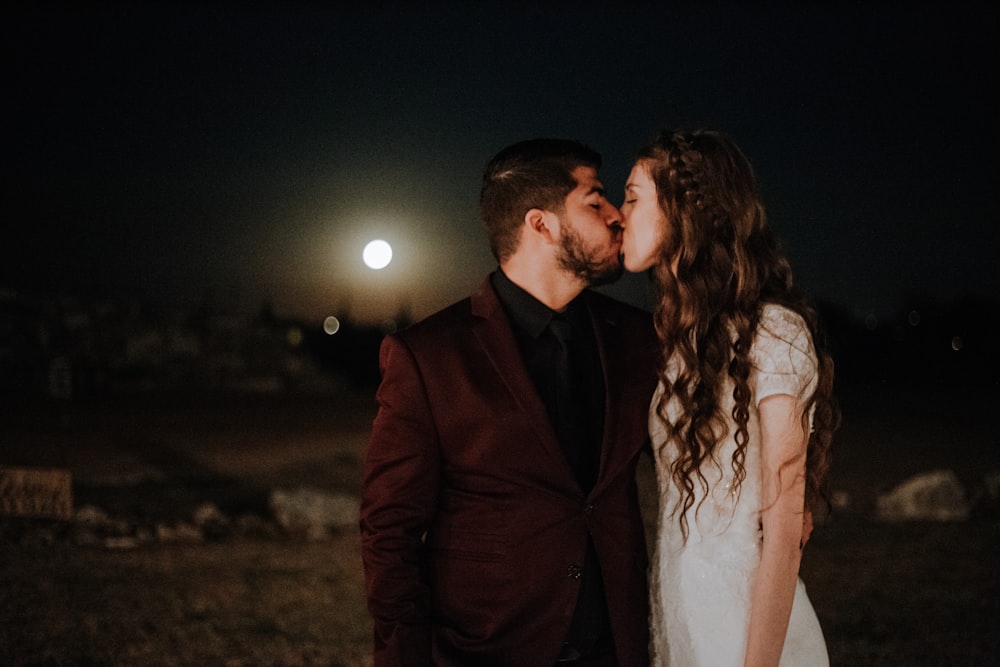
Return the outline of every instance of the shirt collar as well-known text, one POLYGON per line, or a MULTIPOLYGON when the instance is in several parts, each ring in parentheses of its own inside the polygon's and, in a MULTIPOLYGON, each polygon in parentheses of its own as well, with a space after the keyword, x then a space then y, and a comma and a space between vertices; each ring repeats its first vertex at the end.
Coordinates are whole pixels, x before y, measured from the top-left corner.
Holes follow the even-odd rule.
MULTIPOLYGON (((492 284, 503 306, 516 327, 536 339, 544 332, 557 312, 547 306, 509 279, 499 266, 491 276, 492 284)), ((583 292, 567 305, 565 313, 569 320, 577 326, 586 325, 586 307, 583 292)))

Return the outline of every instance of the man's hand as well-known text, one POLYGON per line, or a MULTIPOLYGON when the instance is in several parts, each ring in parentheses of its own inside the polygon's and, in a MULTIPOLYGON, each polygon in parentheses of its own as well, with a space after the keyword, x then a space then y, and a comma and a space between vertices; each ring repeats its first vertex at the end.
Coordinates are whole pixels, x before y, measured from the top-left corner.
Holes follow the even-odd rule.
POLYGON ((800 550, 803 549, 809 538, 813 529, 813 514, 809 508, 805 508, 803 515, 802 535, 800 539, 800 550))

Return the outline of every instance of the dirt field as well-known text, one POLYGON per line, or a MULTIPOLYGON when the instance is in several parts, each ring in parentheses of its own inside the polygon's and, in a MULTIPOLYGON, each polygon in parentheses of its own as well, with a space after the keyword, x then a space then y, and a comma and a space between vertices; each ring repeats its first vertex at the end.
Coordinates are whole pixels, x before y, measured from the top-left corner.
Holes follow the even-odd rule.
MULTIPOLYGON (((271 537, 235 537, 195 544, 153 544, 125 550, 79 547, 61 538, 57 525, 41 539, 32 525, 6 520, 0 539, 0 665, 225 665, 229 666, 364 665, 368 663, 370 626, 364 606, 356 532, 347 530, 320 541, 271 537)), ((985 422, 996 396, 956 399, 898 392, 855 392, 844 398, 845 425, 837 442, 834 489, 846 494, 850 504, 817 529, 805 552, 802 574, 823 626, 834 665, 1000 665, 1000 578, 995 567, 1000 548, 1000 522, 994 506, 961 523, 878 523, 869 513, 877 493, 918 472, 948 467, 974 490, 985 472, 1000 470, 1000 448, 995 428, 985 422)), ((164 520, 186 515, 199 503, 210 499, 228 512, 262 511, 268 488, 306 485, 334 491, 358 491, 358 462, 373 411, 370 397, 121 404, 21 411, 1 416, 0 465, 64 466, 74 472, 76 504, 94 503, 114 513, 164 520)))

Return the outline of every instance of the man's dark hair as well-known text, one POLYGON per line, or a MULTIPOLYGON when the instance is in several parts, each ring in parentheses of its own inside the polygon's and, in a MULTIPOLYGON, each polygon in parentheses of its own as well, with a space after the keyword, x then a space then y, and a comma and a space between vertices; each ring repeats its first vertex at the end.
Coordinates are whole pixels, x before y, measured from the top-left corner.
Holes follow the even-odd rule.
POLYGON ((492 252, 498 261, 503 261, 515 251, 518 245, 525 213, 533 208, 556 212, 562 212, 567 196, 577 185, 572 173, 577 167, 586 166, 599 169, 601 165, 601 154, 576 140, 540 138, 518 142, 500 151, 488 164, 484 173, 480 196, 481 221, 485 227, 492 252))

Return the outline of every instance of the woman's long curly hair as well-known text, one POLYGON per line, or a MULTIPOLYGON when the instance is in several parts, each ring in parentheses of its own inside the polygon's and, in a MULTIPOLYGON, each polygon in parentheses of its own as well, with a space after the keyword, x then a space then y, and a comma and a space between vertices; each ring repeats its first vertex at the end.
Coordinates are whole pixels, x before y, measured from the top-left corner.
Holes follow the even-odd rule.
POLYGON ((745 465, 751 392, 748 380, 751 372, 750 351, 764 303, 780 304, 799 314, 808 326, 819 359, 818 386, 806 402, 804 415, 815 408, 806 459, 806 504, 814 513, 829 508, 826 486, 832 436, 839 423, 839 411, 833 396, 833 363, 820 336, 816 311, 793 285, 791 268, 768 225, 753 169, 743 153, 726 134, 710 130, 664 132, 637 154, 637 161, 649 171, 668 227, 658 261, 653 270, 658 292, 654 319, 666 361, 679 360, 676 376, 670 377, 664 364, 659 373, 665 389, 656 409, 673 439, 680 443, 680 454, 671 467, 672 480, 682 495, 677 508, 684 537, 688 534, 687 511, 694 505, 696 484, 707 492, 708 483, 700 468, 713 455, 727 433, 720 395, 726 376, 732 378, 736 448, 731 461, 737 492, 746 475, 745 465), (676 421, 669 420, 665 406, 675 398, 682 408, 676 421))

